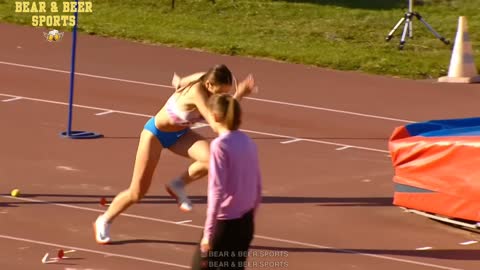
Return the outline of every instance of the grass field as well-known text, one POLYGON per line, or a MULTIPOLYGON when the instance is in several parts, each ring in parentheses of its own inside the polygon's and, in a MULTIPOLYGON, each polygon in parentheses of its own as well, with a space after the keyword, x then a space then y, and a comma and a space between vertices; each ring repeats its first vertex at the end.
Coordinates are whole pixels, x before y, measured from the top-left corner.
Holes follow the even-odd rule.
MULTIPOLYGON (((407 0, 352 0, 284 1, 250 0, 177 0, 175 8, 171 8, 171 0, 93 0, 93 13, 81 13, 79 19, 79 30, 88 33, 181 47, 195 48, 232 55, 241 55, 267 57, 279 60, 344 70, 355 70, 371 73, 413 78, 436 78, 447 73, 452 47, 444 44, 437 39, 418 20, 414 20, 414 40, 408 40, 404 50, 397 49, 403 26, 398 29, 394 38, 389 42, 384 41, 387 34, 404 14, 407 8, 407 0)), ((413 7, 435 30, 453 42, 456 32, 459 16, 467 16, 470 36, 475 52, 477 66, 480 66, 480 0, 424 0, 413 7)), ((15 0, 0 0, 0 21, 31 24, 31 16, 36 14, 15 13, 15 0)), ((72 30, 67 28, 55 27, 64 30, 72 30)))

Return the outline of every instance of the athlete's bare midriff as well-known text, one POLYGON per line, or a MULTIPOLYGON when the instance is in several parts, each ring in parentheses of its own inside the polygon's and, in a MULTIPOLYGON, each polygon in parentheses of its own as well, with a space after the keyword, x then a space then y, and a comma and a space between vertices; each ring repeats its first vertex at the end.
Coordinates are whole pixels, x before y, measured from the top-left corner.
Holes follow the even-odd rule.
POLYGON ((157 128, 161 131, 168 132, 174 132, 182 130, 186 128, 185 126, 175 125, 177 124, 172 123, 172 122, 169 116, 166 111, 166 107, 163 107, 155 116, 155 124, 157 128))

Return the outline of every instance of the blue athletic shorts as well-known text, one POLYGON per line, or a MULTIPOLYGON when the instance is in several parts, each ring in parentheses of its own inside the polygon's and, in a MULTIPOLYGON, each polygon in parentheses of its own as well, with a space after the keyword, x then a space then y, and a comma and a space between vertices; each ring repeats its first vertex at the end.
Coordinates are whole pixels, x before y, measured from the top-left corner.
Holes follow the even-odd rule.
POLYGON ((177 142, 179 138, 189 131, 191 129, 187 128, 179 131, 173 132, 168 132, 160 131, 155 125, 155 119, 153 116, 150 120, 149 119, 143 128, 151 132, 160 142, 164 148, 168 148, 177 142))

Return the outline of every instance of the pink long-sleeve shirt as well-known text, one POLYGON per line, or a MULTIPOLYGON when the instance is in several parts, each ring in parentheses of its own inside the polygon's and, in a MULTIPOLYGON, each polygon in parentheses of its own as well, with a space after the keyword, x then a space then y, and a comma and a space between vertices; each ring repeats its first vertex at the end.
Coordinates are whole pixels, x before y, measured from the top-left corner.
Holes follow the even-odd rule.
POLYGON ((214 233, 216 220, 236 219, 241 217, 250 210, 258 208, 261 200, 261 194, 262 184, 258 158, 257 147, 251 138, 241 131, 231 131, 215 138, 212 142, 210 148, 210 158, 208 182, 208 201, 207 212, 204 230, 204 238, 211 240, 214 233))

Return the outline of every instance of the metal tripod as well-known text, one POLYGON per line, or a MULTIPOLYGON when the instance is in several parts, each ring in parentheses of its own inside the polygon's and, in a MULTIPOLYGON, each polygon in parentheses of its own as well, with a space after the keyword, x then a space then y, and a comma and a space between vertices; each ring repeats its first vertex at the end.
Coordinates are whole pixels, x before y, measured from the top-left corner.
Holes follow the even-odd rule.
POLYGON ((413 38, 413 25, 412 21, 414 17, 421 21, 428 29, 432 33, 441 41, 447 45, 451 43, 442 36, 435 31, 423 18, 419 13, 413 11, 413 0, 409 0, 409 5, 408 12, 405 13, 404 17, 402 17, 389 33, 386 39, 387 42, 391 40, 395 32, 400 26, 405 21, 404 29, 400 40, 399 49, 403 49, 406 41, 407 32, 408 32, 409 38, 413 38))

